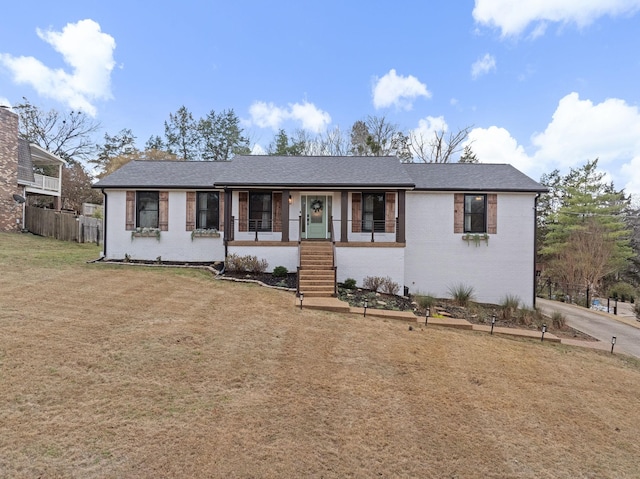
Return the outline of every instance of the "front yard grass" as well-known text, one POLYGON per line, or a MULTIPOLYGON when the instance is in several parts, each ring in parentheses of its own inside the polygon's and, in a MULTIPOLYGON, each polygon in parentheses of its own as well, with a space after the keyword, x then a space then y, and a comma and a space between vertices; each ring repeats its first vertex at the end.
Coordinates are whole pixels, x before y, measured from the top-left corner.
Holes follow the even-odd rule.
POLYGON ((208 273, 196 270, 93 264, 84 262, 98 257, 98 248, 24 235, 0 234, 0 477, 230 477, 424 477, 495 478, 638 477, 637 459, 640 455, 640 364, 631 358, 569 347, 431 327, 408 331, 407 324, 296 308, 293 293, 216 280, 208 273))

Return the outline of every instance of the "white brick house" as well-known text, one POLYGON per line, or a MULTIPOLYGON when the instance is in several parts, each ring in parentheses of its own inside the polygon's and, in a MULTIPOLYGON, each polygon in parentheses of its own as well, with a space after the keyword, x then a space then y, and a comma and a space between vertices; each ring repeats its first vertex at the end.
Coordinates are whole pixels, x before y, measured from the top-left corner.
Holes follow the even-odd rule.
POLYGON ((303 265, 314 263, 306 258, 309 245, 326 246, 322 254, 333 272, 330 285, 321 286, 319 281, 301 281, 300 289, 307 294, 332 294, 336 283, 352 277, 359 285, 366 276, 387 276, 410 292, 447 297, 449 288, 459 283, 474 287, 477 301, 497 303, 507 294, 518 296, 526 306, 534 305, 535 202, 545 188, 509 165, 475 164, 404 164, 394 157, 301 157, 239 156, 230 162, 189 162, 133 161, 95 184, 105 196, 105 231, 104 256, 109 259, 124 258, 190 262, 223 261, 228 254, 251 255, 268 260, 269 270, 282 265, 292 272, 301 267, 308 277, 316 273, 303 265))

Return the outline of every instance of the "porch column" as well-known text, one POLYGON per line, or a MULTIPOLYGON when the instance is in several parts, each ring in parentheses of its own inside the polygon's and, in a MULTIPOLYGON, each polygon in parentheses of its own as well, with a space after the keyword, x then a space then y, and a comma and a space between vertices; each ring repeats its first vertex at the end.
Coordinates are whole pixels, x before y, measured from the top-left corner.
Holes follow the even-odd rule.
POLYGON ((399 243, 406 243, 406 211, 405 190, 398 190, 398 229, 396 235, 396 241, 399 243))
POLYGON ((232 241, 234 237, 234 230, 235 226, 232 221, 232 191, 226 189, 223 194, 225 195, 224 200, 224 213, 223 211, 224 219, 224 241, 232 241))
POLYGON ((341 191, 341 233, 340 242, 348 242, 348 213, 349 209, 348 200, 349 194, 348 196, 348 191, 341 191))
POLYGON ((282 193, 281 216, 282 226, 281 230, 282 234, 281 242, 289 242, 289 219, 290 207, 289 200, 290 190, 283 190, 282 193))

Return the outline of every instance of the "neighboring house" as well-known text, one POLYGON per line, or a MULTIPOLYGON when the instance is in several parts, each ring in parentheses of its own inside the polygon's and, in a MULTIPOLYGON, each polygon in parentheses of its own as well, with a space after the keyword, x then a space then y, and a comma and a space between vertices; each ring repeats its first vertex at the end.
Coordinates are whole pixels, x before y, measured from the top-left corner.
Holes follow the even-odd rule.
POLYGON ((34 197, 46 198, 56 210, 60 208, 61 186, 62 169, 66 162, 36 145, 19 138, 18 133, 18 115, 4 107, 0 107, 0 231, 20 231, 24 226, 24 205, 34 197), (48 175, 42 173, 46 171, 48 175))
POLYGON ((509 165, 477 164, 403 164, 395 157, 305 157, 237 156, 232 162, 195 162, 133 161, 95 184, 105 195, 105 227, 104 256, 109 259, 131 259, 195 262, 223 261, 228 254, 253 255, 268 261, 270 271, 278 265, 294 271, 299 268, 300 291, 308 295, 332 295, 336 281, 354 278, 360 286, 366 276, 390 277, 402 290, 448 298, 450 287, 461 284, 474 287, 477 301, 497 303, 507 294, 518 296, 527 307, 534 304, 535 205, 538 195, 547 189, 509 165))

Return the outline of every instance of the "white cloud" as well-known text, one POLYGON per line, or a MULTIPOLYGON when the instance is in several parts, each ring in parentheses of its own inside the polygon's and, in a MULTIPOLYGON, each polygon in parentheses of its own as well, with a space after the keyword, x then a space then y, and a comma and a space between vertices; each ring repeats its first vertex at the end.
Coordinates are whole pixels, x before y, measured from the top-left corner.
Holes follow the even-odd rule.
POLYGON ((427 89, 426 85, 422 83, 415 77, 410 75, 406 77, 398 76, 395 70, 391 69, 387 74, 380 78, 376 79, 373 89, 373 105, 377 109, 393 106, 399 109, 411 110, 414 100, 419 97, 431 98, 431 93, 427 89))
POLYGON ((254 155, 263 155, 267 154, 266 150, 259 144, 257 143, 255 143, 251 149, 251 154, 254 155))
POLYGON ((492 27, 499 28, 503 37, 516 36, 520 35, 530 24, 535 24, 531 36, 535 37, 544 34, 548 22, 567 23, 574 23, 580 28, 588 26, 598 18, 605 15, 614 16, 632 14, 640 10, 640 0, 486 0, 476 0, 472 15, 477 23, 492 27))
POLYGON ((6 106, 11 108, 12 106, 11 102, 6 98, 4 97, 0 97, 0 107, 2 106, 6 106))
POLYGON ((496 61, 494 56, 487 53, 481 58, 472 64, 471 73, 472 77, 474 80, 496 69, 496 61))
POLYGON ((300 123, 301 127, 312 132, 317 133, 324 131, 331 122, 331 116, 326 112, 317 108, 314 104, 308 102, 289 104, 287 108, 281 108, 272 103, 257 101, 250 106, 249 111, 251 118, 250 123, 262 128, 270 128, 274 130, 279 129, 284 122, 288 120, 293 120, 300 123))
POLYGON ((305 102, 301 104, 297 103, 290 105, 291 109, 291 118, 300 122, 301 122, 304 129, 311 131, 315 133, 319 133, 325 130, 327 126, 331 121, 331 117, 328 113, 318 109, 315 105, 305 102))
POLYGON ((532 161, 523 148, 510 134, 506 129, 495 126, 487 128, 475 128, 469 134, 468 140, 465 144, 470 145, 480 162, 489 163, 493 163, 510 164, 522 171, 527 173, 531 171, 532 167, 532 161))
POLYGON ((580 100, 578 93, 571 93, 560 100, 551 122, 543 132, 532 136, 532 143, 537 149, 534 158, 536 162, 563 167, 574 166, 589 159, 600 158, 599 166, 606 167, 609 163, 632 158, 635 152, 640 153, 640 114, 637 107, 627 105, 622 99, 608 99, 597 105, 588 100, 580 100))
POLYGON ((95 100, 111 99, 110 76, 115 64, 113 53, 116 46, 114 38, 101 31, 99 24, 92 20, 87 19, 65 25, 61 32, 37 30, 38 36, 53 47, 55 51, 61 54, 65 63, 71 67, 71 73, 61 69, 50 68, 34 57, 17 57, 7 54, 0 54, 0 63, 10 70, 16 83, 30 85, 41 95, 64 103, 73 109, 81 110, 92 116, 96 114, 95 100))
POLYGON ((584 165, 588 160, 599 159, 599 168, 607 174, 617 188, 624 188, 629 193, 640 196, 640 112, 636 106, 632 106, 619 99, 608 99, 598 104, 580 99, 578 93, 570 93, 560 100, 550 122, 543 132, 534 134, 531 139, 532 154, 527 154, 523 146, 514 139, 507 130, 493 126, 487 129, 477 128, 470 132, 469 138, 472 142, 472 148, 482 162, 504 162, 512 164, 537 180, 542 173, 558 169, 564 174, 571 168, 578 168, 584 165))
POLYGON ((448 131, 448 126, 443 116, 436 117, 428 116, 423 119, 419 119, 418 127, 411 132, 415 137, 424 139, 428 139, 433 138, 435 132, 444 131, 448 131))

